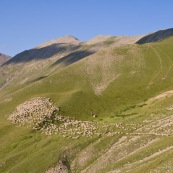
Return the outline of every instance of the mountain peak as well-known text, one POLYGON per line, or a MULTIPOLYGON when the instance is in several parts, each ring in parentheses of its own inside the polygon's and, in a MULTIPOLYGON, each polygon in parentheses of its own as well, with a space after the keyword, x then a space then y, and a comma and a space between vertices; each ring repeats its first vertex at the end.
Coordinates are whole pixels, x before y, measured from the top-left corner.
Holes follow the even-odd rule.
POLYGON ((97 36, 85 42, 85 44, 94 44, 105 41, 106 40, 111 37, 113 36, 110 35, 101 35, 97 36))
POLYGON ((77 44, 81 43, 80 40, 79 40, 75 37, 71 35, 68 35, 64 36, 57 38, 47 41, 42 44, 36 47, 39 48, 40 48, 48 46, 52 44, 77 44))
POLYGON ((75 37, 71 35, 65 35, 67 36, 63 36, 56 39, 53 39, 58 43, 67 43, 68 45, 68 43, 72 44, 76 44, 80 43, 80 40, 79 40, 75 37))

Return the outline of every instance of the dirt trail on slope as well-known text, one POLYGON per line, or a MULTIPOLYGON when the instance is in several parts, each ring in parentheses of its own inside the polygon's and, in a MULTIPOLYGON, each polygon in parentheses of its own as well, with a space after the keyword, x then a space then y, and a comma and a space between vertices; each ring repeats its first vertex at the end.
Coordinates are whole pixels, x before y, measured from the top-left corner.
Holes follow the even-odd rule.
POLYGON ((158 77, 163 67, 162 60, 160 55, 156 49, 157 48, 155 48, 152 46, 150 46, 150 47, 154 53, 155 53, 158 58, 160 65, 160 70, 158 70, 158 71, 152 78, 149 83, 149 85, 153 84, 155 79, 158 77))
POLYGON ((82 171, 80 172, 82 173, 86 173, 90 172, 95 173, 100 171, 106 167, 130 155, 135 153, 151 144, 152 143, 156 141, 156 139, 153 139, 153 140, 149 137, 131 136, 127 141, 127 137, 125 136, 124 136, 116 143, 104 154, 100 157, 93 163, 88 167, 82 171))
POLYGON ((164 149, 154 153, 151 155, 147 157, 144 157, 143 159, 127 164, 123 166, 123 168, 113 171, 108 172, 111 173, 115 173, 119 172, 120 173, 129 172, 136 168, 140 168, 138 167, 143 166, 144 162, 146 162, 157 157, 158 156, 164 154, 166 152, 168 152, 172 150, 173 148, 173 146, 169 146, 171 147, 168 147, 164 149))
MULTIPOLYGON (((108 169, 111 173, 115 173, 119 172, 123 173, 129 169, 135 169, 136 166, 141 165, 142 165, 143 162, 147 162, 154 159, 158 156, 172 150, 173 146, 166 146, 166 147, 159 150, 159 149, 153 152, 147 149, 151 148, 156 144, 154 143, 158 144, 160 139, 167 138, 171 135, 173 134, 173 115, 171 116, 163 116, 155 117, 149 121, 144 121, 142 126, 138 126, 138 128, 132 132, 128 133, 124 133, 124 135, 116 142, 110 147, 104 150, 104 153, 100 156, 97 157, 91 164, 87 165, 90 161, 90 157, 93 157, 92 155, 90 156, 90 150, 93 155, 94 151, 94 149, 91 145, 85 152, 85 148, 79 156, 78 154, 77 160, 75 160, 75 162, 79 162, 81 158, 81 162, 82 164, 81 167, 82 171, 80 171, 80 173, 84 173, 93 172, 91 173, 107 172, 108 169), (129 158, 132 158, 136 155, 141 157, 139 159, 135 160, 134 161, 129 158), (140 156, 140 151, 142 153, 143 153, 145 148, 149 153, 140 156), (88 154, 86 158, 82 161, 82 157, 86 155, 84 154, 88 154), (116 165, 115 169, 110 170, 114 164, 116 165), (120 163, 125 163, 123 167, 117 165, 121 165, 122 164, 120 163), (128 158, 130 162, 126 162, 128 161, 128 158)), ((75 167, 75 163, 73 166, 75 167)), ((124 129, 123 127, 120 128, 124 129)))
POLYGON ((171 91, 167 91, 154 97, 149 99, 148 101, 153 101, 167 97, 168 97, 173 95, 173 90, 169 90, 171 91))

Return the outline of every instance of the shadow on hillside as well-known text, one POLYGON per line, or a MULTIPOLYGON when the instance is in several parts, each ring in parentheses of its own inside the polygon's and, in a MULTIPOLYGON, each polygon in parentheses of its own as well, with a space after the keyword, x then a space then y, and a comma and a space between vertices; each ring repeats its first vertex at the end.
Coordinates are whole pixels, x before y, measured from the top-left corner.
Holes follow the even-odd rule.
POLYGON ((96 51, 92 51, 86 50, 85 51, 79 50, 80 51, 76 51, 67 55, 67 56, 62 57, 62 58, 57 60, 53 65, 57 65, 63 63, 66 65, 69 65, 78 61, 86 57, 95 53, 96 53, 96 51))
POLYGON ((172 36, 173 36, 173 28, 165 30, 161 30, 159 31, 146 35, 148 36, 145 36, 136 42, 136 44, 142 44, 154 42, 160 41, 172 36))
POLYGON ((36 82, 46 78, 47 77, 49 76, 42 76, 38 78, 37 78, 30 82, 36 82))
POLYGON ((37 48, 24 51, 18 54, 11 59, 3 65, 12 64, 10 63, 15 63, 28 62, 34 60, 47 59, 57 54, 58 54, 69 51, 73 51, 77 50, 80 46, 81 45, 74 45, 58 44, 54 44, 41 48, 37 48))

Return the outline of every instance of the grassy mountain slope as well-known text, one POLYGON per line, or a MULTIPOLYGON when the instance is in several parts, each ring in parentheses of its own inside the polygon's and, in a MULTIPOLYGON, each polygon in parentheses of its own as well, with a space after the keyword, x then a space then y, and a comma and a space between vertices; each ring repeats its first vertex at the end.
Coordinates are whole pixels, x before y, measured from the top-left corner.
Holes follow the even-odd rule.
POLYGON ((136 45, 123 46, 118 48, 110 48, 103 50, 80 61, 64 68, 59 71, 59 69, 49 76, 44 78, 41 80, 31 81, 20 86, 20 91, 18 87, 15 87, 8 86, 3 90, 10 92, 14 92, 11 96, 17 99, 22 98, 23 101, 36 95, 45 95, 54 99, 64 110, 67 115, 83 117, 90 117, 91 113, 95 113, 102 117, 103 116, 113 115, 117 114, 125 109, 129 106, 143 101, 161 92, 169 89, 172 85, 172 66, 173 62, 171 48, 172 38, 161 43, 145 45, 142 46, 136 45))
MULTIPOLYGON (((172 93, 173 81, 172 77, 173 69, 173 54, 172 50, 173 38, 171 37, 160 42, 140 45, 136 44, 129 45, 125 45, 118 47, 109 45, 101 49, 101 45, 108 45, 104 42, 95 45, 95 52, 73 63, 67 63, 81 53, 81 49, 86 51, 93 50, 93 46, 83 45, 76 48, 70 53, 61 54, 56 54, 56 58, 39 70, 37 74, 23 68, 22 73, 14 70, 17 74, 13 80, 2 88, 0 92, 0 113, 1 121, 0 126, 1 130, 0 135, 1 156, 0 157, 0 172, 44 172, 53 165, 56 167, 59 160, 72 172, 128 172, 154 172, 158 171, 163 172, 168 172, 172 170, 173 162, 171 155, 173 151, 172 142, 173 142, 172 119, 173 91, 172 93), (77 139, 67 138, 59 134, 50 136, 45 136, 38 131, 33 131, 24 127, 17 127, 7 120, 7 117, 15 110, 16 106, 29 99, 38 96, 50 97, 58 106, 62 107, 61 113, 82 120, 86 120, 93 121, 101 133, 90 138, 84 136, 77 139), (21 82, 28 74, 30 75, 26 81, 21 82), (98 117, 96 118, 92 117, 95 113, 98 117), (64 57, 63 61, 57 61, 64 57)), ((32 64, 27 62, 24 67, 32 64)), ((20 63, 17 63, 15 68, 19 67, 20 63)), ((5 66, 11 68, 12 64, 5 66)), ((39 63, 44 61, 38 60, 39 63)))

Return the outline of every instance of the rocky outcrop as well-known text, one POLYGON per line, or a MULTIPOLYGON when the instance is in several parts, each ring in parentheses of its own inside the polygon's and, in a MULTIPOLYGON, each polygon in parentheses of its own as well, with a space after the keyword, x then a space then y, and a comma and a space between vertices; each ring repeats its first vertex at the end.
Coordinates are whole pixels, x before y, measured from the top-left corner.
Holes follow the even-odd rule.
POLYGON ((45 173, 68 173, 69 172, 67 168, 63 162, 63 161, 60 160, 58 164, 55 166, 46 171, 45 173))

